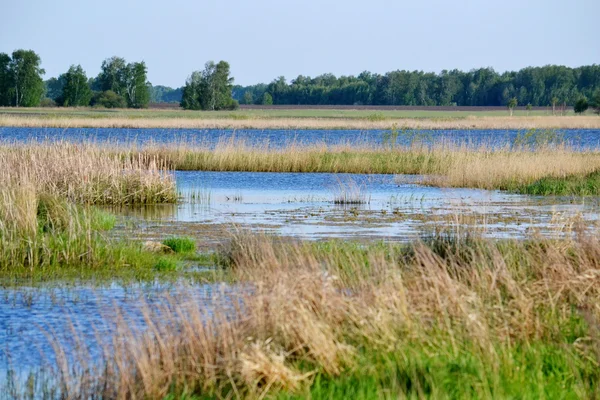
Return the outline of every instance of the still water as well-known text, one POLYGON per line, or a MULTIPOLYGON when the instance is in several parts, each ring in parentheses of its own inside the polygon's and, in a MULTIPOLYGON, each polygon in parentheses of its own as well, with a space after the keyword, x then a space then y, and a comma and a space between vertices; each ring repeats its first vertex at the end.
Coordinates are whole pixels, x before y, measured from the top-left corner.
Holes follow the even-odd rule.
MULTIPOLYGON (((206 129, 199 130, 187 129, 136 129, 114 128, 46 128, 0 127, 0 142, 24 142, 32 140, 43 141, 61 140, 75 142, 107 142, 125 144, 135 143, 140 144, 155 143, 162 144, 177 143, 196 144, 210 147, 233 139, 243 141, 251 145, 267 145, 273 148, 284 147, 292 144, 301 145, 321 144, 334 145, 340 144, 357 146, 368 145, 379 145, 385 142, 389 132, 384 130, 281 130, 271 129, 267 130, 247 129, 236 130, 206 129)), ((512 130, 425 130, 400 133, 397 139, 397 144, 407 144, 415 140, 426 143, 453 143, 463 145, 502 147, 513 144, 518 135, 522 135, 526 131, 512 130)), ((600 129, 573 129, 556 131, 556 136, 578 149, 600 149, 600 129)))

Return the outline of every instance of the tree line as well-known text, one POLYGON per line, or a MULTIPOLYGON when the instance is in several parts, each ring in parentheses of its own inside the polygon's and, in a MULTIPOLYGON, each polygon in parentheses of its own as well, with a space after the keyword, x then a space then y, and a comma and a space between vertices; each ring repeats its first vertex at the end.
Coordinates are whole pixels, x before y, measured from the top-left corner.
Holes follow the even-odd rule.
POLYGON ((164 86, 153 87, 147 78, 147 67, 144 61, 128 63, 124 58, 114 56, 103 61, 100 72, 97 77, 88 78, 81 65, 71 65, 67 72, 44 81, 41 76, 46 73, 41 66, 41 58, 33 50, 16 50, 10 55, 0 52, 0 106, 28 107, 43 106, 62 106, 66 107, 89 106, 100 106, 108 108, 147 108, 150 102, 171 102, 180 103, 183 108, 208 110, 235 109, 239 105, 232 97, 233 79, 230 75, 230 65, 223 60, 218 63, 208 62, 203 71, 192 72, 184 87, 175 89, 164 86))
POLYGON ((542 67, 529 67, 513 72, 498 73, 491 68, 482 68, 464 72, 459 70, 443 71, 439 74, 420 71, 393 71, 382 75, 366 71, 356 76, 336 76, 332 74, 325 74, 313 78, 301 75, 288 83, 284 77, 280 77, 267 84, 260 84, 248 86, 234 86, 233 97, 243 104, 320 105, 394 105, 417 106, 508 106, 514 98, 520 105, 543 106, 574 105, 580 98, 592 99, 600 94, 600 64, 573 68, 551 65, 542 67))
POLYGON ((44 81, 40 58, 33 50, 15 50, 12 54, 0 53, 0 106, 29 107, 43 105, 74 106, 89 106, 144 108, 151 102, 164 102, 179 103, 184 109, 205 110, 236 109, 238 104, 289 105, 393 105, 426 106, 507 106, 512 110, 516 105, 529 106, 575 106, 579 110, 586 110, 588 105, 600 110, 600 64, 573 68, 562 66, 527 67, 518 71, 499 73, 490 68, 482 68, 464 72, 459 70, 443 71, 439 74, 420 71, 393 71, 382 75, 366 71, 356 76, 339 76, 324 74, 313 78, 301 75, 289 82, 282 76, 269 83, 234 87, 229 64, 224 61, 206 63, 203 70, 193 72, 182 87, 152 86, 147 77, 147 65, 143 62, 128 62, 122 57, 112 57, 103 61, 99 75, 88 78, 81 65, 73 65, 60 76, 44 81))

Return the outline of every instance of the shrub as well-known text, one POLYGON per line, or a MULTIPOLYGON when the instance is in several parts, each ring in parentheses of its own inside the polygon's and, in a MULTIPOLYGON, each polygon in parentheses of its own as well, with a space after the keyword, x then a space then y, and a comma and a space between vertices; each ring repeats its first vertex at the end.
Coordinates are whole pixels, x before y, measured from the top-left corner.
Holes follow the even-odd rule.
POLYGON ((49 98, 43 98, 40 102, 40 107, 56 107, 57 105, 55 101, 53 99, 49 98))
POLYGON ((92 99, 91 105, 98 106, 108 108, 126 108, 127 106, 126 100, 121 96, 114 92, 110 90, 102 92, 96 93, 92 99))
POLYGON ((574 112, 577 114, 581 114, 585 112, 589 107, 588 101, 586 97, 580 97, 576 102, 574 108, 574 112))

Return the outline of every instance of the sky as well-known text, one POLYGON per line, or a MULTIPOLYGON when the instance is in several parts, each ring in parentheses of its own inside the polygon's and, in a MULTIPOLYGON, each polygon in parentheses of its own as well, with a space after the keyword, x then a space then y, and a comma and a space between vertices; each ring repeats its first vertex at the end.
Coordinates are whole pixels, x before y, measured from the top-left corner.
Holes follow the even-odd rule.
POLYGON ((600 0, 429 0, 425 1, 357 0, 214 0, 0 0, 0 11, 3 16, 0 26, 0 52, 10 53, 18 48, 31 49, 40 54, 47 79, 65 72, 71 64, 81 64, 88 76, 96 76, 104 59, 116 55, 131 61, 145 61, 148 68, 148 78, 153 85, 182 86, 192 71, 201 70, 207 61, 228 60, 236 84, 268 83, 278 76, 285 76, 289 81, 299 75, 314 76, 324 73, 339 75, 356 75, 365 70, 380 73, 395 70, 420 70, 431 72, 453 69, 469 70, 480 67, 493 67, 496 71, 516 70, 524 67, 557 64, 573 67, 600 63, 600 0))

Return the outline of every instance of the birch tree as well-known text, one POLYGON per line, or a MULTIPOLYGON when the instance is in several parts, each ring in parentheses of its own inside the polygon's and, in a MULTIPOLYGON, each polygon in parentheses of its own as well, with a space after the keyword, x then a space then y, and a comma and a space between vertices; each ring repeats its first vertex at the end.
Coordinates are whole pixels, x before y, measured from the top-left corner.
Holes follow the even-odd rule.
POLYGON ((44 91, 44 83, 41 77, 45 72, 40 66, 41 60, 39 56, 34 52, 30 50, 17 50, 12 53, 12 57, 8 63, 8 90, 11 105, 18 107, 22 106, 29 107, 40 105, 39 104, 44 91))
POLYGON ((58 102, 64 106, 70 106, 74 107, 81 106, 88 106, 92 97, 92 92, 89 86, 87 76, 80 65, 76 66, 72 65, 67 72, 60 77, 64 82, 63 90, 58 102))

